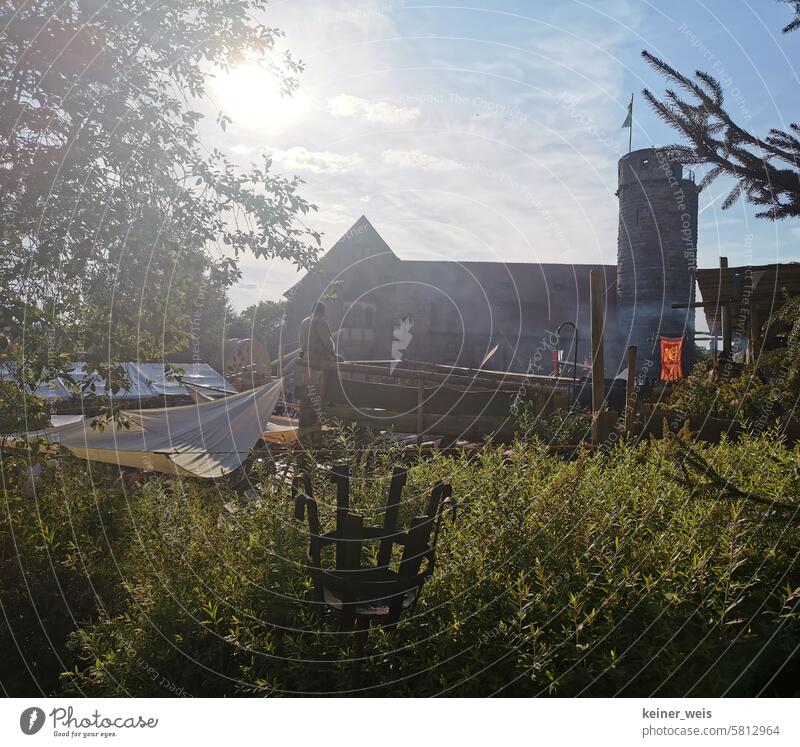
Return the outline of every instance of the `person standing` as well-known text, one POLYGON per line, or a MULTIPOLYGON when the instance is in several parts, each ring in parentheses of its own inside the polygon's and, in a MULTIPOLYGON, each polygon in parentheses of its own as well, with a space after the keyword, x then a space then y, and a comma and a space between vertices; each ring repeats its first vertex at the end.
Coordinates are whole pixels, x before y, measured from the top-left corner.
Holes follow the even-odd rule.
POLYGON ((299 343, 301 351, 301 356, 304 360, 327 361, 335 361, 335 349, 331 334, 331 331, 326 319, 326 312, 324 304, 317 302, 312 306, 312 313, 301 322, 299 343))
POLYGON ((301 383, 300 391, 301 399, 299 411, 299 428, 318 425, 318 416, 321 410, 321 387, 323 371, 309 364, 325 364, 336 360, 335 348, 328 323, 324 304, 318 302, 313 305, 311 314, 301 322, 299 335, 301 383))

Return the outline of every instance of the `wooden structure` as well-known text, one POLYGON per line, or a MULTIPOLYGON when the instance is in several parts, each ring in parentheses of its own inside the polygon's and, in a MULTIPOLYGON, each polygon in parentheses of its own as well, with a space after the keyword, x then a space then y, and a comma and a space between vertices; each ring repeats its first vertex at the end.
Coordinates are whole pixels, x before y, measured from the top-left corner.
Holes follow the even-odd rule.
POLYGON ((604 432, 600 415, 605 402, 604 359, 603 332, 604 321, 603 304, 603 290, 602 276, 593 269, 590 274, 590 299, 591 321, 592 367, 592 443, 596 445, 604 441, 604 432))
POLYGON ((259 341, 249 338, 243 339, 233 338, 225 341, 223 371, 226 378, 235 385, 239 391, 247 391, 267 383, 271 377, 271 362, 267 351, 259 341))
POLYGON ((310 478, 305 474, 298 476, 293 483, 296 519, 301 520, 307 514, 309 530, 308 570, 314 582, 315 603, 333 608, 340 613, 342 630, 355 632, 355 647, 352 686, 358 686, 360 666, 370 625, 374 623, 392 628, 396 626, 403 611, 414 606, 424 583, 433 574, 435 563, 435 549, 439 537, 444 509, 451 501, 452 490, 448 484, 437 483, 432 490, 425 515, 413 517, 409 530, 397 530, 402 493, 408 472, 403 468, 394 468, 382 527, 364 527, 364 516, 350 512, 350 489, 349 468, 344 465, 336 465, 330 474, 337 491, 335 530, 323 534, 310 478), (365 543, 379 543, 376 565, 362 565, 362 548, 365 543), (396 544, 404 549, 399 563, 393 568, 393 549, 396 544), (332 546, 335 550, 333 566, 325 560, 325 549, 332 546))
POLYGON ((636 364, 637 350, 636 346, 628 346, 627 352, 626 398, 624 416, 624 427, 626 435, 632 435, 637 403, 636 380, 636 364))
POLYGON ((567 408, 579 393, 570 378, 491 371, 405 361, 392 368, 390 362, 376 361, 367 363, 354 362, 314 363, 309 365, 323 372, 319 402, 322 418, 352 422, 380 430, 393 429, 397 432, 436 435, 455 438, 481 438, 492 434, 501 439, 512 437, 515 424, 510 410, 517 397, 529 402, 542 417, 567 408))
MULTIPOLYGON (((711 335, 722 338, 722 357, 730 356, 734 338, 747 340, 748 359, 757 358, 765 341, 762 340, 762 326, 783 304, 787 297, 800 295, 800 264, 792 263, 752 266, 729 267, 727 257, 720 257, 720 268, 696 269, 696 278, 703 301, 689 306, 703 308, 711 335)), ((773 334, 772 330, 766 329, 767 339, 773 334)), ((682 307, 688 304, 673 304, 674 307, 682 307)))
POLYGON ((324 299, 327 319, 336 340, 336 352, 349 360, 396 358, 398 349, 403 350, 403 358, 477 368, 491 350, 489 361, 494 368, 525 372, 531 359, 538 356, 542 372, 551 373, 552 360, 542 341, 553 338, 552 320, 571 319, 582 332, 577 358, 588 356, 588 298, 589 270, 598 269, 605 277, 607 311, 613 312, 617 297, 615 287, 617 271, 616 265, 561 263, 403 260, 396 255, 363 215, 319 260, 314 269, 288 291, 284 339, 297 341, 300 325, 314 303, 324 299), (398 332, 405 322, 405 332, 398 332))

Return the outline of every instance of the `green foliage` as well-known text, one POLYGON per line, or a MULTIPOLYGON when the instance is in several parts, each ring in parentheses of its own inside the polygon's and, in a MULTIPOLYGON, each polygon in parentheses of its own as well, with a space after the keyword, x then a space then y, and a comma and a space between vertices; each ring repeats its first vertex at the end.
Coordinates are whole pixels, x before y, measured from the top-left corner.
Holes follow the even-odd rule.
MULTIPOLYGON (((245 252, 290 260, 302 268, 314 263, 320 237, 299 222, 313 207, 298 194, 299 181, 272 174, 269 158, 242 170, 200 137, 205 121, 200 111, 208 75, 247 60, 264 66, 282 79, 287 92, 296 87, 300 65, 276 48, 281 32, 262 23, 266 0, 182 2, 51 0, 28 3, 0 0, 3 40, 0 46, 0 247, 0 331, 19 345, 11 359, 42 376, 42 357, 53 369, 60 353, 68 353, 75 360, 159 360, 188 349, 198 336, 200 349, 206 356, 214 338, 219 348, 227 289, 239 276, 235 258, 245 252)), ((228 119, 220 112, 217 121, 223 128, 228 119)))
POLYGON ((591 435, 591 414, 576 407, 543 417, 531 403, 523 401, 517 401, 514 406, 514 414, 519 432, 527 439, 535 437, 550 445, 570 445, 579 444, 590 439, 591 435))
MULTIPOLYGON (((228 335, 233 338, 252 338, 262 343, 272 359, 276 359, 279 353, 280 339, 286 307, 286 301, 262 301, 246 308, 239 313, 231 316, 228 327, 228 335)), ((296 340, 284 340, 284 354, 291 352, 296 346, 296 340)))
MULTIPOLYGON (((406 616, 393 634, 373 629, 367 645, 363 685, 374 695, 712 695, 797 694, 798 661, 792 655, 800 629, 800 532, 795 517, 746 500, 734 500, 683 484, 671 441, 626 445, 565 461, 547 455, 543 444, 516 442, 510 449, 488 448, 472 459, 438 456, 412 464, 400 521, 419 513, 435 480, 449 479, 459 504, 455 524, 448 519, 437 551, 437 567, 413 616, 406 616)), ((337 692, 346 686, 352 643, 330 612, 314 613, 310 580, 303 570, 308 528, 294 520, 287 488, 264 475, 254 480, 261 501, 243 504, 227 488, 197 481, 151 480, 130 496, 107 475, 91 471, 96 489, 87 496, 84 468, 65 464, 58 474, 51 469, 35 500, 20 498, 17 479, 6 478, 2 605, 14 635, 50 692, 94 695, 268 695, 337 692), (36 616, 44 609, 52 650, 45 642, 36 616)), ((707 463, 742 490, 773 500, 796 503, 800 456, 771 433, 762 438, 695 448, 707 463)), ((395 454, 391 447, 359 449, 353 434, 340 444, 352 457, 354 509, 379 524, 395 454)), ((324 527, 334 522, 335 493, 316 466, 315 486, 324 527)), ((19 666, 0 676, 7 691, 17 695, 35 693, 31 677, 19 666)), ((16 650, 9 629, 2 631, 4 650, 16 650)))
POLYGON ((102 614, 115 614, 123 608, 123 589, 117 564, 119 556, 130 540, 127 494, 115 471, 103 465, 93 466, 72 460, 51 462, 33 495, 29 483, 30 460, 5 454, 0 463, 3 491, 0 527, 0 644, 4 652, 3 672, 0 681, 6 693, 55 693, 60 691, 59 674, 67 666, 65 643, 70 633, 102 614))
MULTIPOLYGON (((734 180, 734 185, 721 205, 723 210, 729 209, 741 197, 761 209, 755 216, 772 220, 800 217, 800 190, 798 176, 798 158, 800 154, 800 125, 794 121, 786 130, 771 128, 764 137, 751 133, 733 119, 721 82, 705 71, 696 70, 693 77, 684 75, 667 63, 645 50, 642 55, 652 68, 668 80, 670 86, 661 99, 645 88, 642 93, 657 115, 680 134, 688 144, 674 144, 662 149, 669 159, 681 164, 710 166, 699 185, 705 188, 722 176, 734 180)), ((795 0, 782 0, 793 7, 794 17, 782 30, 786 33, 800 29, 800 4, 795 0)))
POLYGON ((710 375, 715 363, 709 359, 698 363, 687 377, 674 383, 666 404, 668 408, 688 413, 736 420, 740 422, 749 422, 771 418, 771 410, 770 387, 759 378, 752 366, 745 367, 739 375, 729 377, 726 381, 723 377, 710 375))
POLYGON ((772 350, 761 352, 757 362, 739 367, 710 359, 701 360, 694 368, 690 375, 674 384, 666 403, 669 408, 692 414, 732 419, 762 431, 777 418, 790 418, 795 411, 800 393, 800 297, 787 298, 764 326, 773 335, 779 335, 785 344, 772 350))

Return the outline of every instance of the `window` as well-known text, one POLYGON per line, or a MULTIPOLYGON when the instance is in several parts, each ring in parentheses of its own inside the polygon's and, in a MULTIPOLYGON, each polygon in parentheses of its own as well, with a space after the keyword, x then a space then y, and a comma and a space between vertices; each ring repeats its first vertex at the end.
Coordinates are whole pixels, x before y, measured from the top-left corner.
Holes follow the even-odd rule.
POLYGON ((446 350, 449 352, 453 352, 457 351, 458 347, 457 343, 454 341, 448 341, 446 344, 446 350))
POLYGON ((372 328, 374 319, 374 307, 370 304, 358 302, 347 305, 342 323, 344 327, 353 328, 372 328))

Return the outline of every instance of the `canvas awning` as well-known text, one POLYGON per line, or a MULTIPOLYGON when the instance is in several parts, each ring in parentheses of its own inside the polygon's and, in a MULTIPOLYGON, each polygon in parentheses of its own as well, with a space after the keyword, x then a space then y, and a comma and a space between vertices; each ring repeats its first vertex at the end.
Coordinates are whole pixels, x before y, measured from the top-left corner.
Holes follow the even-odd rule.
MULTIPOLYGON (((121 390, 112 396, 115 400, 123 400, 154 399, 160 397, 185 397, 191 395, 190 386, 208 394, 210 398, 238 392, 236 388, 214 369, 206 363, 175 364, 183 371, 180 382, 167 380, 164 363, 121 362, 121 365, 130 384, 128 389, 121 390)), ((51 401, 66 402, 73 400, 80 400, 80 396, 66 379, 58 377, 39 384, 34 393, 38 396, 51 401)), ((105 395, 104 379, 97 374, 86 375, 86 363, 78 361, 69 364, 69 375, 76 383, 80 384, 90 377, 95 388, 91 393, 97 396, 105 395)), ((0 365, 0 379, 14 381, 13 370, 9 362, 0 365)))
POLYGON ((210 478, 224 476, 241 466, 264 432, 270 430, 269 422, 282 389, 282 381, 278 380, 246 393, 229 396, 215 401, 168 408, 124 411, 131 428, 118 427, 114 421, 104 422, 103 431, 91 426, 98 418, 88 418, 72 424, 26 434, 60 445, 76 456, 84 459, 170 474, 210 478))

